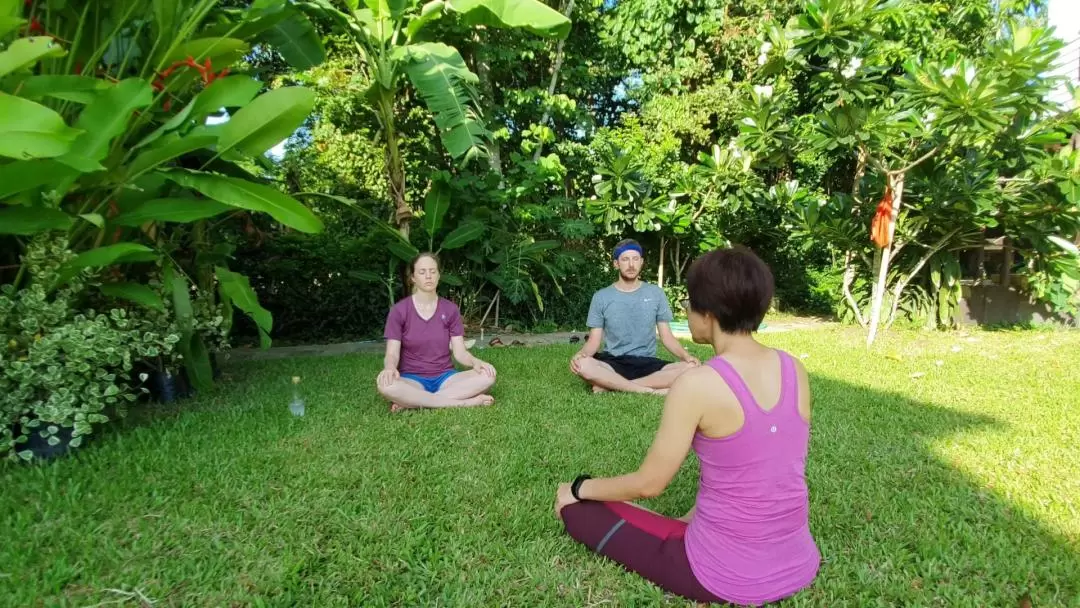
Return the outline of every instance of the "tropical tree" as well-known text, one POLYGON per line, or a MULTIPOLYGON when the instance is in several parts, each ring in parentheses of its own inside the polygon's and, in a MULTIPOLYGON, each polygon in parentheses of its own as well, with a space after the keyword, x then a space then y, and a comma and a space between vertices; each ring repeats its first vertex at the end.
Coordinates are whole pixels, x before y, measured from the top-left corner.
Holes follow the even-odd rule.
POLYGON ((941 304, 958 296, 959 265, 955 253, 979 244, 986 230, 1003 226, 1006 231, 1023 231, 1027 237, 1019 245, 1035 260, 1075 233, 1076 211, 1069 191, 1051 188, 1057 179, 1020 177, 1021 182, 1042 187, 1034 190, 1042 204, 1061 200, 1053 234, 1038 234, 1027 228, 1032 218, 1016 217, 1008 200, 1021 192, 1001 189, 1049 155, 1045 146, 1066 144, 1064 125, 1071 117, 1055 116, 1045 99, 1054 82, 1040 76, 1050 67, 1061 45, 1046 29, 1005 20, 999 36, 965 56, 952 51, 926 55, 896 53, 898 32, 889 27, 908 18, 899 5, 868 0, 821 0, 812 2, 782 30, 769 31, 765 74, 776 75, 777 96, 793 95, 793 82, 781 74, 792 68, 821 102, 810 123, 795 120, 796 138, 772 99, 758 99, 756 115, 744 121, 742 137, 750 148, 773 160, 794 155, 801 140, 824 152, 847 151, 851 169, 850 192, 834 194, 821 206, 816 196, 789 197, 804 228, 830 240, 843 251, 845 266, 843 289, 857 319, 868 327, 867 344, 875 340, 887 299, 893 301, 886 322, 893 320, 905 289, 928 266, 941 304), (873 268, 871 300, 865 319, 850 290, 855 271, 853 264, 861 258, 873 268), (867 188, 879 193, 876 208, 862 197, 867 188), (871 232, 869 241, 857 237, 869 221, 871 232), (1002 155, 1005 149, 1019 154, 1010 158, 1002 155), (893 272, 896 261, 902 262, 902 270, 893 272))
MULTIPOLYGON (((175 2, 92 0, 81 4, 0 0, 0 177, 0 238, 22 250, 30 238, 42 234, 67 244, 74 253, 48 288, 53 292, 78 274, 110 269, 99 289, 103 297, 130 301, 154 311, 164 311, 162 297, 169 298, 183 333, 178 349, 196 386, 209 387, 211 375, 207 346, 195 330, 193 298, 219 298, 254 318, 268 347, 272 318, 260 305, 246 278, 227 268, 228 247, 214 239, 213 223, 250 213, 265 213, 284 226, 306 232, 321 231, 323 223, 306 207, 259 178, 267 150, 289 136, 308 118, 315 95, 302 87, 283 87, 261 93, 266 84, 244 73, 242 59, 257 45, 272 45, 299 70, 308 68, 324 59, 323 46, 306 16, 285 0, 265 0, 243 9, 222 8, 212 0, 175 2), (224 110, 232 114, 225 124, 207 124, 224 110)), ((23 262, 10 283, 18 289, 31 279, 23 262)))
POLYGON ((370 85, 365 94, 365 102, 378 119, 386 149, 385 167, 394 209, 394 226, 407 238, 414 213, 406 195, 406 182, 395 109, 406 82, 410 83, 430 111, 445 149, 454 160, 466 163, 485 154, 485 142, 491 138, 480 115, 476 86, 479 78, 467 65, 456 47, 426 39, 432 30, 431 24, 448 14, 456 15, 469 26, 523 29, 544 37, 564 38, 570 31, 569 19, 537 0, 433 0, 420 7, 418 0, 365 0, 362 7, 358 0, 344 0, 342 11, 329 0, 314 0, 313 4, 323 15, 332 20, 349 39, 362 60, 361 69, 370 85))

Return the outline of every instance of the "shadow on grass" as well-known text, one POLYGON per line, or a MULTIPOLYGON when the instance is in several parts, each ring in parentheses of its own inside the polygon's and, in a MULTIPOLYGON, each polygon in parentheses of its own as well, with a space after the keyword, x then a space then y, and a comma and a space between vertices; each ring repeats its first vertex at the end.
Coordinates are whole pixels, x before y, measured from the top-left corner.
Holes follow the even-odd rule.
MULTIPOLYGON (((1001 434, 1005 442, 1009 433, 1024 433, 1024 428, 1007 428, 993 418, 965 413, 817 375, 812 376, 815 406, 808 474, 811 491, 812 528, 826 559, 817 586, 805 595, 810 604, 834 605, 851 601, 856 605, 1014 605, 1029 592, 1036 606, 1067 605, 1080 599, 1080 548, 1011 505, 998 489, 981 485, 934 449, 964 434, 1001 434)), ((971 454, 966 457, 976 461, 981 455, 971 454)))
MULTIPOLYGON (((615 605, 686 605, 576 545, 563 534, 551 511, 556 484, 585 471, 604 476, 627 472, 638 464, 654 435, 661 405, 653 398, 624 395, 589 396, 565 369, 572 346, 485 352, 500 369, 496 408, 389 415, 371 385, 381 361, 369 356, 246 363, 227 370, 232 379, 210 396, 126 423, 74 458, 45 465, 0 470, 0 529, 0 595, 19 605, 99 602, 113 598, 104 589, 140 589, 163 605, 285 604, 578 606, 607 601, 615 605), (288 417, 287 377, 303 375, 310 413, 302 422, 288 417)), ((974 415, 814 374, 815 418, 809 465, 812 529, 826 560, 816 583, 784 606, 1013 606, 1029 592, 1035 606, 1075 606, 1080 592, 1080 553, 1076 545, 1009 503, 1002 493, 1023 490, 1022 479, 1003 489, 984 487, 939 454, 941 444, 964 435, 1023 433, 986 416, 974 415)), ((693 457, 666 493, 648 506, 679 515, 691 506, 697 482, 693 457)))

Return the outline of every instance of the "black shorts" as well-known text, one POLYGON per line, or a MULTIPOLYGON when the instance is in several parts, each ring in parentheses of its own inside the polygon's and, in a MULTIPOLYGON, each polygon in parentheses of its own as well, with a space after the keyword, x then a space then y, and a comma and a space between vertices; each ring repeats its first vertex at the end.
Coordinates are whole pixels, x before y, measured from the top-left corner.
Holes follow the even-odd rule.
POLYGON ((628 380, 632 381, 655 373, 667 366, 670 362, 654 357, 628 355, 616 356, 606 352, 600 352, 593 356, 596 360, 610 365, 616 373, 628 380))

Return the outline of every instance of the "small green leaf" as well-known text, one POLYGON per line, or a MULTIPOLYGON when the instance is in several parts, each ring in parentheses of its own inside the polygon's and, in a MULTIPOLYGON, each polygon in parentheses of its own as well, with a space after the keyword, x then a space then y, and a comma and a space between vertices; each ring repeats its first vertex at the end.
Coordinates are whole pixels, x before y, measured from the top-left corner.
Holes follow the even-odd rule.
POLYGON ((63 57, 67 52, 50 35, 15 39, 6 49, 0 53, 0 78, 10 73, 36 64, 40 59, 48 57, 63 57))
POLYGON ((147 81, 137 78, 129 78, 102 92, 88 105, 84 108, 74 126, 84 132, 72 145, 68 156, 79 157, 101 162, 107 154, 112 140, 126 130, 132 118, 134 111, 148 106, 153 98, 151 86, 147 81))
POLYGON ((441 282, 451 286, 459 287, 464 285, 464 280, 459 276, 455 274, 450 273, 446 273, 441 275, 441 282))
POLYGON ((66 154, 80 135, 81 131, 67 126, 60 115, 51 109, 31 101, 0 92, 0 156, 20 160, 57 157, 66 154))
POLYGON ((81 156, 69 154, 56 157, 56 161, 80 173, 94 173, 100 171, 104 171, 105 167, 99 162, 81 156))
POLYGON ((174 170, 165 173, 166 177, 179 185, 195 189, 205 196, 230 206, 267 213, 279 222, 302 232, 313 233, 321 232, 324 224, 306 207, 291 197, 274 188, 240 179, 199 172, 174 170))
POLYGON ((1047 239, 1067 252, 1075 256, 1080 256, 1080 250, 1075 243, 1061 237, 1054 235, 1048 235, 1047 239))
POLYGON ((419 255, 419 251, 413 246, 400 240, 392 240, 387 245, 387 249, 394 255, 403 261, 410 262, 419 255))
POLYGON ((442 180, 436 180, 432 184, 426 196, 424 210, 424 225, 429 235, 434 236, 442 226, 443 219, 450 206, 450 187, 442 180))
POLYGON ((410 19, 407 25, 407 36, 409 41, 415 40, 416 36, 423 28, 427 23, 438 18, 443 15, 446 4, 443 0, 431 0, 423 6, 419 15, 410 19))
POLYGON ((319 65, 325 61, 326 53, 319 35, 314 26, 303 13, 288 4, 285 8, 285 17, 277 21, 261 35, 261 39, 278 51, 289 66, 298 71, 303 71, 319 65))
POLYGON ((79 217, 99 228, 103 228, 105 223, 104 218, 100 214, 94 213, 87 213, 85 214, 80 214, 79 217))
POLYGON ((182 334, 181 344, 189 343, 193 330, 194 316, 189 287, 186 278, 175 270, 172 264, 167 264, 163 271, 163 284, 170 294, 178 324, 182 334))
POLYGON ((235 113, 222 128, 218 148, 219 156, 234 149, 250 155, 262 154, 290 136, 301 126, 311 113, 315 102, 315 95, 313 91, 300 87, 283 87, 261 95, 235 113))
POLYGON ((107 81, 87 76, 71 75, 33 75, 19 83, 18 96, 29 99, 37 99, 48 97, 83 104, 89 104, 101 90, 108 89, 110 85, 107 81))
POLYGON ((245 106, 258 94, 262 87, 262 83, 248 76, 240 75, 235 75, 216 80, 208 87, 198 94, 194 100, 191 114, 197 119, 201 119, 208 115, 217 113, 223 108, 237 108, 245 106))
POLYGON ((0 234, 8 234, 28 236, 54 230, 67 230, 73 225, 74 221, 72 217, 63 212, 56 209, 41 207, 11 206, 9 207, 0 207, 0 234))
POLYGON ((149 261, 157 259, 158 255, 151 249, 143 245, 135 243, 118 243, 114 245, 105 246, 87 251, 62 266, 57 281, 58 286, 64 284, 79 271, 85 268, 100 268, 119 263, 130 262, 149 261))
POLYGON ((107 296, 130 301, 150 309, 165 312, 164 304, 159 294, 149 287, 141 284, 126 282, 121 283, 110 283, 104 284, 100 287, 100 291, 107 296))
POLYGON ((441 249, 457 249, 479 238, 486 230, 486 226, 479 222, 468 222, 463 224, 447 235, 446 239, 442 242, 441 249))
POLYGON ((18 161, 0 165, 0 200, 15 194, 31 190, 55 181, 69 174, 74 175, 74 171, 68 167, 53 160, 35 159, 31 160, 18 161))
POLYGON ((136 177, 167 162, 199 149, 210 148, 217 142, 216 134, 203 132, 197 133, 193 131, 190 135, 182 137, 172 132, 144 151, 132 161, 127 170, 129 179, 136 177))
POLYGON ((26 22, 26 20, 15 16, 4 15, 0 15, 0 38, 2 38, 22 27, 26 22))
POLYGON ((566 16, 538 0, 448 0, 447 6, 462 15, 465 23, 472 26, 479 25, 502 28, 520 28, 539 36, 555 38, 566 38, 571 30, 571 22, 566 16))
POLYGON ((382 282, 382 277, 373 272, 364 270, 356 271, 354 270, 347 273, 348 276, 362 281, 376 283, 382 282))
POLYGON ((136 207, 111 219, 110 223, 122 226, 138 226, 149 221, 187 223, 215 216, 235 208, 214 200, 189 198, 164 198, 151 200, 140 204, 136 207))
POLYGON ((200 334, 194 334, 189 341, 181 350, 185 360, 185 368, 195 388, 201 391, 209 391, 213 386, 213 380, 212 369, 207 348, 200 334))
POLYGON ((247 277, 219 266, 215 268, 216 275, 220 283, 222 291, 226 294, 233 304, 253 319, 259 329, 261 346, 265 349, 270 347, 270 332, 272 331, 273 321, 271 313, 262 307, 247 277))

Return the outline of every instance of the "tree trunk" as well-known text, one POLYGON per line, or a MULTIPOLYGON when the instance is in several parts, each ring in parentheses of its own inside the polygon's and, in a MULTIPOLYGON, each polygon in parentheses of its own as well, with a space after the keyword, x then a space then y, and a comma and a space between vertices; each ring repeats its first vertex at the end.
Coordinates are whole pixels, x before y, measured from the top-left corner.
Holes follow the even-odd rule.
POLYGON ((1001 284, 1004 288, 1009 289, 1011 285, 1011 274, 1014 257, 1010 239, 1006 236, 1003 240, 1003 260, 1002 271, 1000 275, 1000 280, 1001 284))
MULTIPOLYGON (((564 51, 565 39, 560 39, 557 44, 556 55, 547 92, 547 98, 553 96, 557 85, 558 77, 564 57, 564 51)), ((545 103, 546 107, 540 121, 539 125, 544 126, 550 118, 550 105, 545 103)), ((539 141, 533 156, 533 163, 538 162, 542 154, 543 148, 543 143, 539 141)), ((568 18, 571 17, 575 4, 575 0, 569 0, 563 14, 568 18)))
MULTIPOLYGON (((385 161, 389 190, 394 209, 394 225, 405 240, 409 240, 411 220, 414 216, 405 196, 405 177, 393 111, 393 92, 383 90, 378 102, 378 116, 381 124, 386 146, 385 161)), ((401 298, 410 296, 407 265, 402 265, 399 275, 401 283, 401 298)))
POLYGON ((867 340, 867 346, 871 346, 875 340, 881 319, 881 312, 893 246, 893 242, 898 214, 902 201, 904 178, 904 173, 894 174, 890 173, 887 178, 887 182, 893 193, 891 212, 888 223, 889 244, 881 252, 881 258, 878 271, 878 275, 873 292, 867 340))
POLYGON ((845 299, 854 314, 856 319, 860 326, 865 328, 867 325, 866 321, 862 314, 861 310, 851 291, 851 286, 855 277, 855 267, 852 262, 853 254, 851 251, 845 251, 845 262, 842 288, 845 299))
POLYGON ((664 285, 664 271, 665 263, 664 265, 665 248, 666 242, 664 236, 660 236, 660 250, 658 272, 658 286, 662 289, 664 285))

